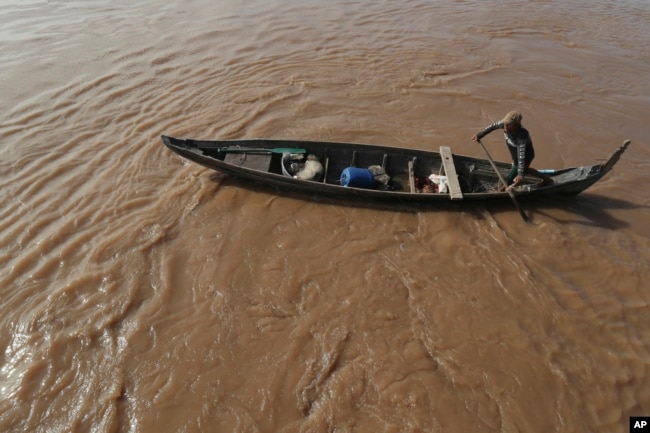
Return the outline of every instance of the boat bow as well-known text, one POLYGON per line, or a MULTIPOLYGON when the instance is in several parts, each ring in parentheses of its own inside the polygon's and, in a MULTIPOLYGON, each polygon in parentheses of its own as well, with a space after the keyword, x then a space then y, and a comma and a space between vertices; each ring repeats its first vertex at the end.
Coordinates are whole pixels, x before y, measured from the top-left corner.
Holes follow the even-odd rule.
POLYGON ((627 139, 623 143, 610 157, 604 165, 603 163, 603 174, 604 174, 611 170, 615 164, 616 164, 631 142, 631 140, 627 139))

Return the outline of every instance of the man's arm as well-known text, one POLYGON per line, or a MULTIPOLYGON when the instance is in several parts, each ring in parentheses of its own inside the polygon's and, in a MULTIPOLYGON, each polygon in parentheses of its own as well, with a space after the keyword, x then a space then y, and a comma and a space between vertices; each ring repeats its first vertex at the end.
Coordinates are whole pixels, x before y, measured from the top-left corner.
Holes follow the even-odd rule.
POLYGON ((477 139, 479 140, 483 138, 486 135, 495 130, 499 129, 503 129, 503 123, 504 122, 501 121, 493 123, 478 133, 476 135, 477 139))

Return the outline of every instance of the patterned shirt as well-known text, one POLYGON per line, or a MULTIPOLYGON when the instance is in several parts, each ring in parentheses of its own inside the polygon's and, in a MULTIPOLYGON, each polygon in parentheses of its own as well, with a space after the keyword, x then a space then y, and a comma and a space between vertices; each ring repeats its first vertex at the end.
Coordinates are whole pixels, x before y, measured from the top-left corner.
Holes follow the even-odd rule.
MULTIPOLYGON (((509 134, 504 129, 504 135, 505 141, 512 158, 513 164, 517 166, 518 176, 524 176, 527 169, 535 156, 532 140, 528 131, 524 128, 521 125, 514 134, 509 134)), ((491 132, 495 130, 504 128, 504 123, 501 120, 490 125, 477 134, 477 138, 480 139, 491 132)))

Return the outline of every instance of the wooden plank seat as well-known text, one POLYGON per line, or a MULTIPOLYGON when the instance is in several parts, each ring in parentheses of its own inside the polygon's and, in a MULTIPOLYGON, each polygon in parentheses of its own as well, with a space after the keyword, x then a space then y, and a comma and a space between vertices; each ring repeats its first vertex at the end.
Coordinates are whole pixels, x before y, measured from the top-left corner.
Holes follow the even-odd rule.
POLYGON ((451 200, 462 200, 463 196, 459 182, 450 147, 446 146, 440 146, 440 153, 446 176, 449 187, 449 192, 451 200))

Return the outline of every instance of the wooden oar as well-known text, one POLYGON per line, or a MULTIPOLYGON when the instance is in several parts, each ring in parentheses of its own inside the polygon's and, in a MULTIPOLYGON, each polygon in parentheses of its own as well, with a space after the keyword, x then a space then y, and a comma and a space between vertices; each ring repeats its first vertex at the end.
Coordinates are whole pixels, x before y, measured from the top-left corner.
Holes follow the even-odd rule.
POLYGON ((519 212, 521 216, 526 223, 531 222, 527 216, 523 210, 520 206, 512 190, 508 186, 505 181, 498 169, 487 149, 483 144, 479 138, 477 141, 483 150, 502 184, 506 187, 506 191, 507 191, 515 206, 519 212))
POLYGON ((296 148, 239 148, 223 147, 217 149, 218 152, 229 153, 244 153, 259 154, 280 153, 303 154, 307 152, 306 149, 296 148))

